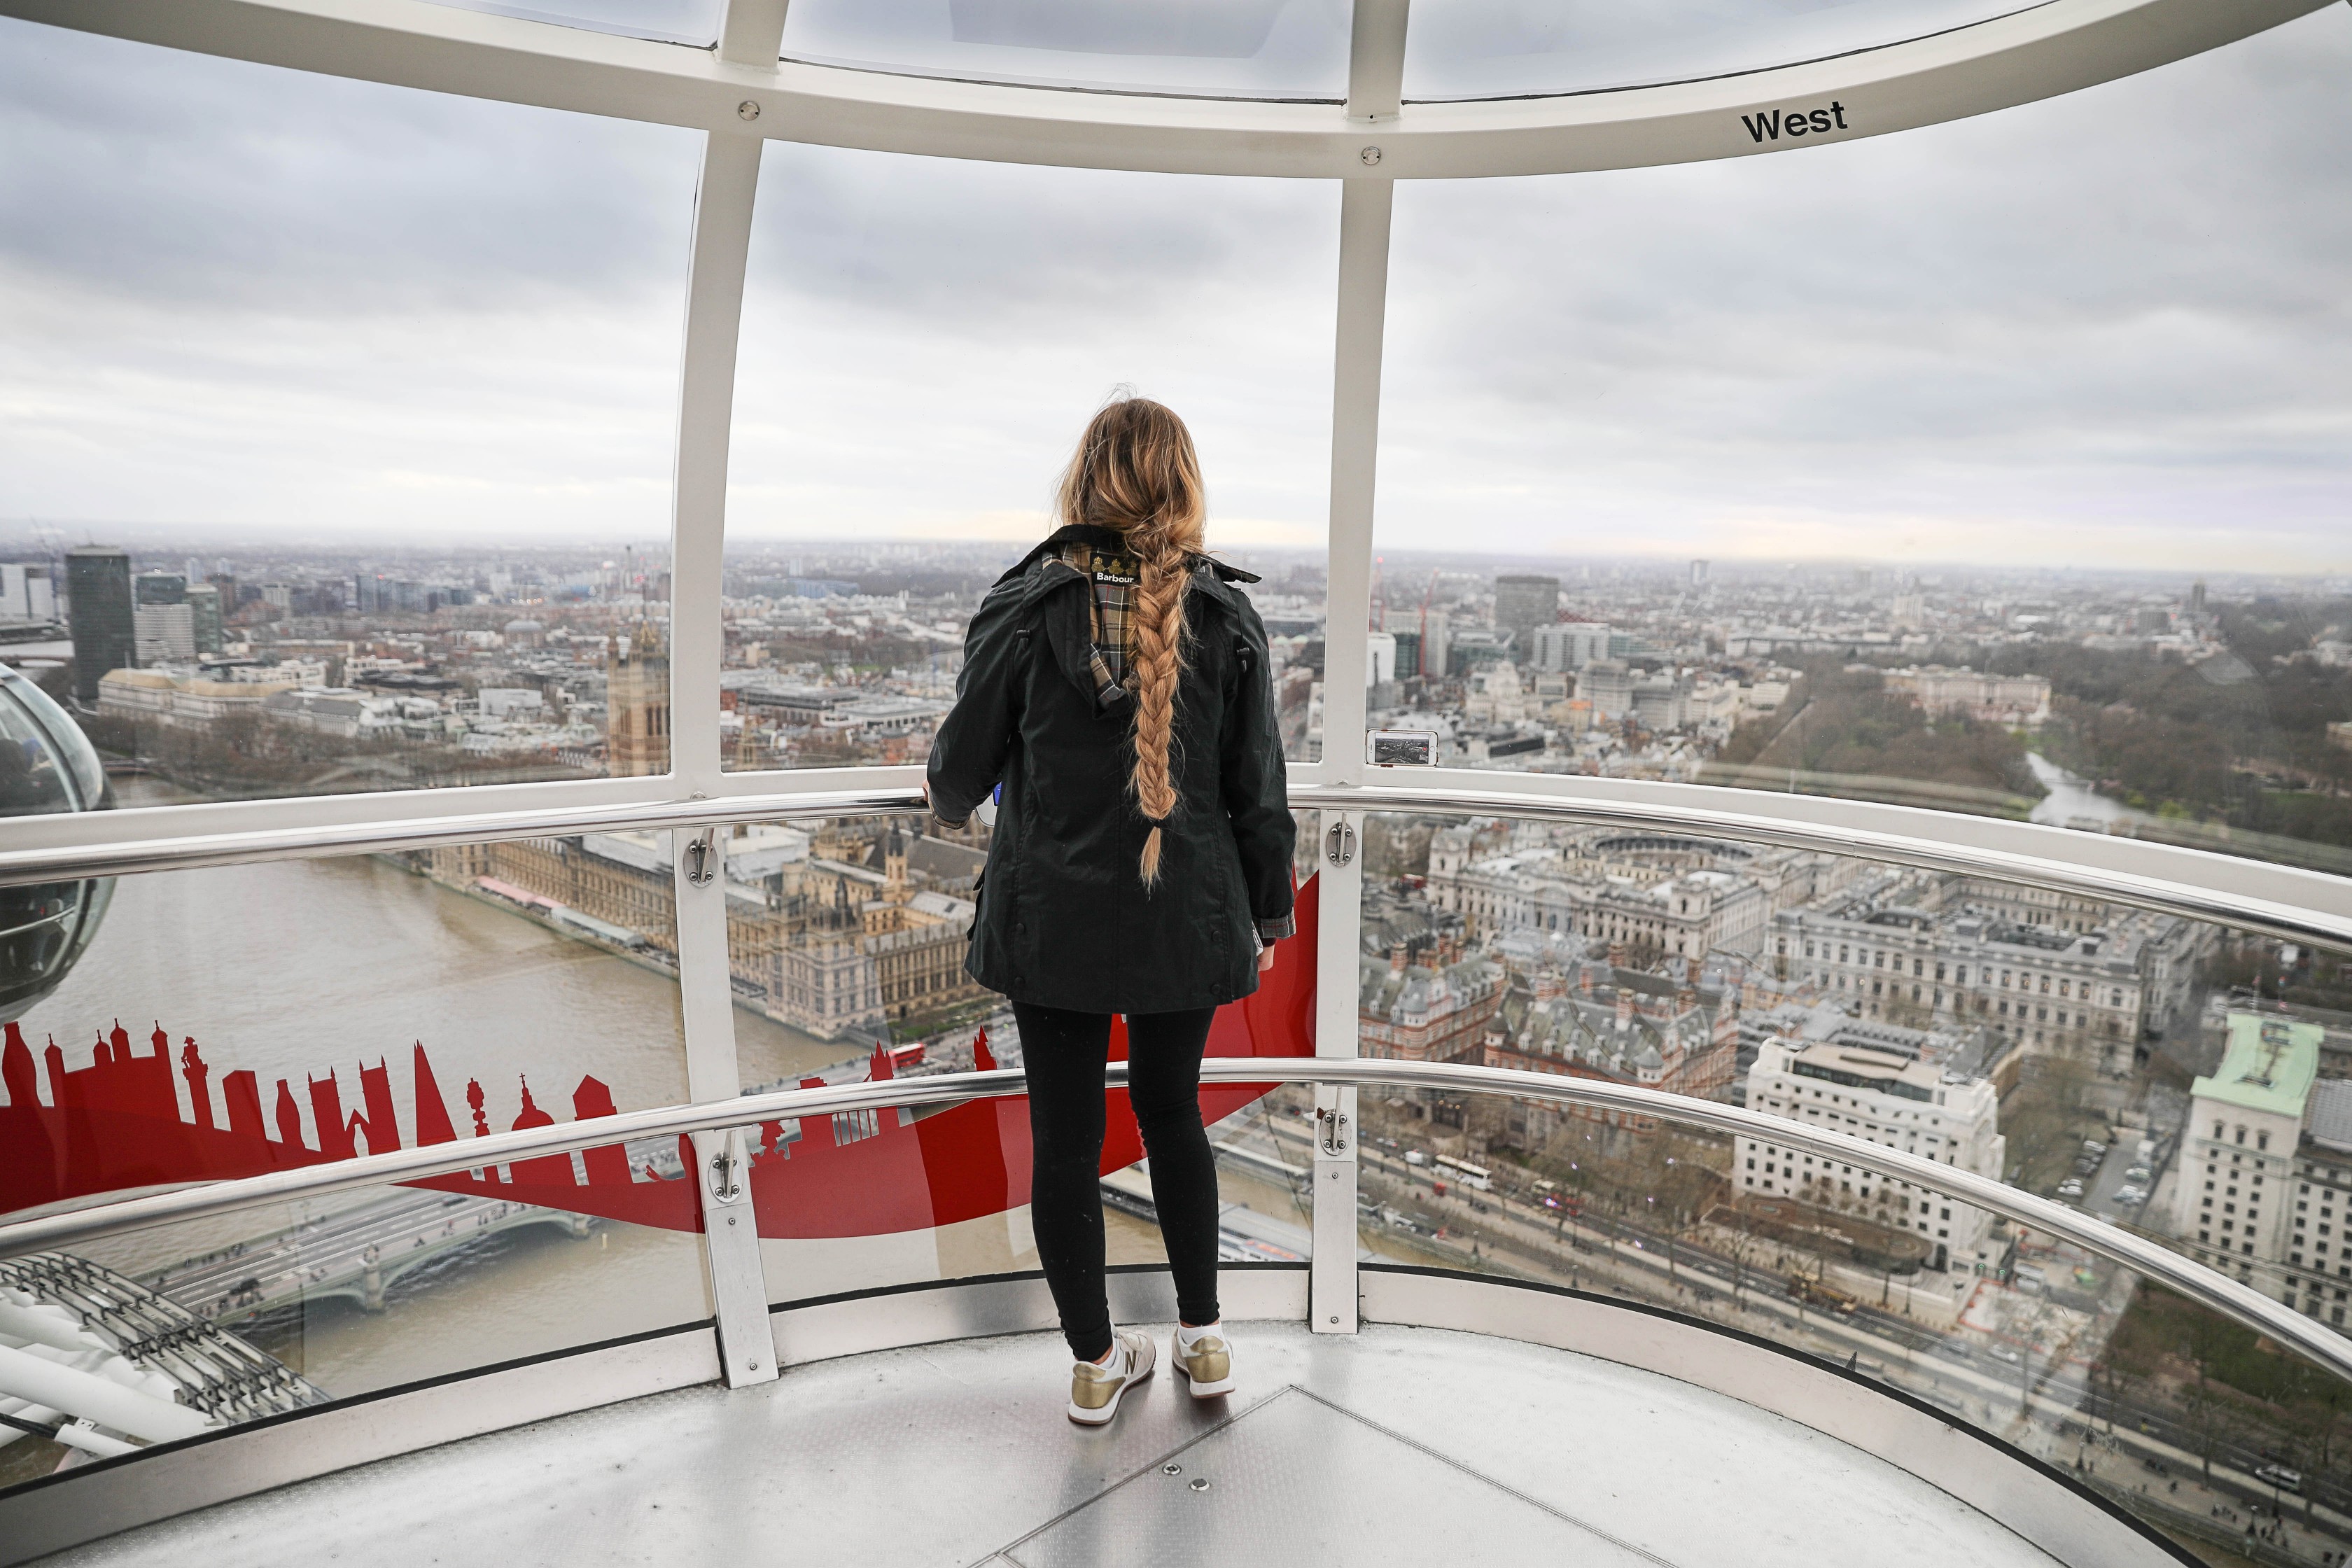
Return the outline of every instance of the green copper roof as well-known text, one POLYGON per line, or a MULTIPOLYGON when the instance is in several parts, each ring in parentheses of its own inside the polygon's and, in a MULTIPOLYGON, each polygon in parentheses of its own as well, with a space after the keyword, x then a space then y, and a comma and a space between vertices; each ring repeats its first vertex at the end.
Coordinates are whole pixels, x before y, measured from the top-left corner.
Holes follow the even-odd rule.
POLYGON ((2324 1030, 2320 1026, 2253 1013, 2233 1012, 2228 1016, 2228 1047, 2216 1073, 2195 1079, 2191 1093, 2198 1099, 2216 1100, 2251 1110, 2300 1119, 2316 1075, 2324 1030))

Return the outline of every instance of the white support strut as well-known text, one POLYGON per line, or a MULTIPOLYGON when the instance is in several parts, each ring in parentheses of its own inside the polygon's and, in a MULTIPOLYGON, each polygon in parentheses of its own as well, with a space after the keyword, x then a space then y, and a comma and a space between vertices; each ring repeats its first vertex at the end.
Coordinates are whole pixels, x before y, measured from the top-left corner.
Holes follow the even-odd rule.
MULTIPOLYGON (((742 295, 762 142, 745 133, 713 132, 708 139, 698 190, 681 370, 674 530, 674 603, 716 605, 720 595, 732 393, 742 295)), ((723 824, 672 830, 678 963, 689 1097, 721 1100, 740 1092, 728 944, 726 848, 730 828, 723 824)), ((731 1387, 774 1378, 776 1363, 753 1205, 744 1194, 740 1134, 698 1134, 697 1192, 701 1204, 708 1280, 727 1382, 731 1387)), ((682 793, 707 795, 718 788, 721 771, 719 689, 722 650, 718 614, 672 615, 670 773, 682 793)))
MULTIPOLYGON (((1343 189, 1335 353, 1322 775, 1341 795, 1362 781, 1380 384, 1393 184, 1377 180, 1349 180, 1343 189)), ((1317 1332, 1354 1332, 1358 1323, 1356 1089, 1319 1085, 1316 1092, 1318 1138, 1314 1160, 1310 1326, 1317 1332)), ((1317 875, 1320 882, 1316 1049, 1318 1057, 1345 1060, 1358 1055, 1357 975, 1362 875, 1362 816, 1343 807, 1321 812, 1316 828, 1317 875)))

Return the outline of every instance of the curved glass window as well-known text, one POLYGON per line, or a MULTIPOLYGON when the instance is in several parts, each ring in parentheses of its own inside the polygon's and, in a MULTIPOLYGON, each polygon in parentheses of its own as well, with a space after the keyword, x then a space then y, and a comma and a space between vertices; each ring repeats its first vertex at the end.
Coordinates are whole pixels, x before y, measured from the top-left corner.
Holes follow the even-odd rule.
POLYGON ((1843 5, 1811 0, 1680 0, 1669 5, 1628 7, 1554 0, 1430 0, 1412 8, 1402 82, 1406 100, 1423 101, 1569 95, 1754 72, 1893 45, 2032 8, 2039 0, 1857 0, 1843 5))
POLYGON ((1367 819, 1359 1025, 1366 1057, 1509 1068, 1733 1103, 1789 1130, 1727 1135, 1599 1107, 1410 1088, 1364 1091, 1360 1103, 1361 1239, 1370 1259, 1516 1276, 1661 1307, 1822 1356, 2042 1457, 2146 1520, 2200 1540, 2271 1482, 2331 1507, 2347 1493, 2325 1425, 2341 1388, 2233 1325, 2074 1243, 1798 1141, 1832 1132, 2013 1186, 2168 1247, 2335 1329, 2352 1312, 2352 1160, 2341 1133, 2352 963, 2262 937, 2000 881, 1696 837, 1436 814, 1367 819))
MULTIPOLYGON (((962 966, 991 830, 982 822, 947 831, 924 815, 901 815, 754 825, 739 829, 728 847, 730 979, 746 1093, 1018 1066, 1024 1059, 1018 1025, 1003 997, 978 985, 962 966)), ((1028 1200, 1032 1161, 1025 1100, 1010 1098, 763 1123, 753 1139, 750 1179, 772 1300, 783 1303, 887 1285, 998 1274, 1038 1267, 1028 1200)), ((1229 1261, 1296 1265, 1312 1250, 1307 1162, 1292 1148, 1304 1123, 1288 1093, 1244 1086, 1208 1089, 1202 1102, 1219 1162, 1219 1255, 1229 1261)), ((1307 933, 1252 1001, 1222 1013, 1209 1047, 1211 1056, 1289 1056, 1305 1049, 1312 913, 1301 918, 1307 933)), ((1102 1172, 1110 1264, 1165 1265, 1151 1188, 1122 1092, 1116 1097, 1102 1172)))
POLYGON ((1269 626, 1292 755, 1308 755, 1313 685, 1320 667, 1339 194, 1335 184, 1055 169, 916 158, 774 142, 766 150, 751 242, 730 475, 724 740, 729 767, 750 770, 921 761, 953 695, 966 621, 988 586, 1047 535, 1056 475, 1098 403, 1122 386, 1165 402, 1185 418, 1199 446, 1209 493, 1208 547, 1261 579, 1248 586, 1269 626))
MULTIPOLYGON (((0 1215, 419 1147, 677 1102, 687 1090, 668 835, 646 832, 450 846, 405 854, 294 860, 123 878, 82 929, 80 962, 31 999, 0 993, 0 1215)), ((507 1361, 701 1321, 708 1314, 692 1184, 675 1140, 647 1139, 171 1224, 19 1260, 0 1284, 52 1291, 70 1274, 78 1321, 100 1331, 79 1362, 224 1426, 507 1361), (141 1322, 167 1325, 186 1355, 113 1354, 141 1322), (113 1373, 135 1361, 165 1381, 113 1373)), ((0 1488, 57 1468, 55 1417, 0 1444, 0 1488)), ((160 804, 154 780, 132 780, 126 805, 160 804)))
MULTIPOLYGON (((1366 1057, 1465 1063, 1594 1079, 1729 1103, 1934 1158, 2139 1229, 2286 1300, 2352 1287, 2339 1208, 2352 1184, 2334 1128, 2352 963, 2269 938, 2009 882, 1691 835, 1436 814, 1374 816, 1367 825, 1359 1026, 1366 1057), (2328 1197, 2298 1188, 2324 1163, 2328 1197)), ((1729 1198, 1815 1202, 1877 1226, 1947 1292, 2007 1267, 1979 1215, 1968 1230, 1903 1187, 1843 1183, 1817 1158, 1773 1147, 1745 1150, 1755 1164, 1715 1164, 1729 1198)), ((1550 1109, 1466 1127, 1444 1096, 1395 1094, 1365 1125, 1429 1148, 1466 1131, 1496 1166, 1542 1162, 1557 1134, 1601 1132, 1597 1113, 1550 1109)))
POLYGON ((0 353, 12 403, 0 448, 15 492, 0 557, 46 574, 72 638, 67 706, 102 752, 201 798, 259 797, 664 771, 608 751, 609 682, 636 626, 667 622, 670 470, 688 236, 699 139, 680 130, 305 74, 11 21, 0 24, 0 137, 25 152, 0 189, 0 353), (136 115, 97 107, 129 93, 136 115))
POLYGON ((509 4, 502 0, 432 0, 454 7, 612 34, 706 47, 716 44, 725 0, 553 0, 547 5, 509 4))
POLYGON ((782 47, 786 59, 894 72, 1058 88, 1208 97, 1340 101, 1347 92, 1349 9, 1343 0, 1175 0, 1152 5, 1108 5, 1090 0, 796 0, 788 13, 782 47))
POLYGON ((2340 305, 2343 258, 2314 215, 2347 192, 2342 172, 2273 148, 2352 132, 2330 74, 2352 58, 2342 27, 2316 17, 2223 52, 1999 116, 1788 157, 1519 182, 1412 182, 1399 190, 1381 471, 1382 629, 1419 642, 1423 679, 1382 691, 1373 722, 1444 728, 1460 763, 1835 795, 1988 814, 2352 870, 2352 600, 2345 593, 2352 336, 2340 305))

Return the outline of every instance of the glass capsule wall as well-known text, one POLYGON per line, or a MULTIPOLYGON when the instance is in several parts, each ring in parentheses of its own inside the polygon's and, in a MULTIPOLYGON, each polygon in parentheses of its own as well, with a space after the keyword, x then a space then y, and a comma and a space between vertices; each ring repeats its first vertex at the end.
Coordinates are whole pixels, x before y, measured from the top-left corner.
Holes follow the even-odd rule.
MULTIPOLYGON (((404 855, 282 861, 122 878, 71 974, 0 1024, 0 1190, 17 1215, 79 1206, 114 1194, 245 1177, 674 1103, 687 1097, 674 927, 664 888, 647 885, 668 834, 583 836, 442 847, 404 855)), ((154 1393, 226 1425, 536 1355, 707 1320, 698 1203, 677 1142, 656 1139, 482 1166, 409 1184, 363 1187, 0 1259, 0 1300, 100 1326, 86 1344, 37 1341, 82 1371, 136 1366, 154 1393), (137 1348, 160 1335, 181 1349, 160 1357, 137 1348)), ((40 1434, 57 1424, 12 1399, 12 1443, 0 1450, 0 1475, 13 1483, 53 1470, 70 1440, 40 1434)))
MULTIPOLYGON (((2352 868, 2352 681, 2340 445, 2308 411, 2340 397, 2348 347, 2323 233, 2304 204, 2247 190, 2249 166, 2293 182, 2305 158, 2273 141, 2282 112, 2323 142, 2344 123, 2342 28, 2318 16, 2226 52, 2004 114, 1781 157, 1507 182, 1408 182, 1398 190, 1383 417, 1375 641, 1398 680, 1375 691, 1374 725, 1440 728, 1447 759, 1472 767, 1696 783, 1894 802, 2253 856, 2343 874, 2352 868), (1512 542, 1478 560, 1453 546, 1466 521, 1512 542)), ((1456 12, 1433 5, 1414 18, 1442 37, 1456 12)))
POLYGON ((1339 201, 1330 184, 981 164, 775 143, 765 149, 752 234, 731 447, 722 749, 730 771, 919 762, 953 696, 964 625, 988 587, 1055 526, 1055 484, 1088 416, 1121 389, 1164 400, 1188 418, 1210 483, 1207 543, 1219 557, 1260 577, 1248 586, 1283 651, 1276 676, 1290 755, 1317 756, 1311 698, 1325 609, 1323 549, 1339 201))
POLYGON ((8 465, 16 477, 5 537, 14 588, 0 620, 49 635, 12 645, 43 687, 71 704, 112 764, 186 802, 665 773, 667 692, 646 679, 644 647, 666 642, 669 591, 669 461, 697 144, 681 130, 376 85, 6 21, 0 22, 0 110, 27 158, 9 187, 8 465), (124 94, 142 105, 130 118, 94 108, 124 94))
MULTIPOLYGON (((1215 552, 1255 575, 1286 745, 1302 785, 1358 775, 1355 709, 1325 689, 1333 649, 1365 637, 1368 724, 1436 734, 1436 760, 1511 788, 1712 785, 1921 807, 2129 839, 2118 860, 2194 887, 2260 888, 2341 931, 2340 881, 2236 881, 2167 849, 2214 849, 2341 878, 2352 868, 2352 566, 2347 535, 2342 13, 2044 104, 1780 160, 1730 156, 1861 137, 1845 98, 1718 115, 1722 143, 1577 153, 1428 153, 1415 126, 1567 126, 1664 81, 1701 93, 2041 9, 1997 4, 1705 8, 1641 16, 1426 0, 1385 67, 1326 0, 1171 6, 793 5, 772 90, 710 65, 728 8, 688 0, 463 5, 413 23, 502 53, 499 91, 389 49, 376 82, 0 20, 0 121, 30 155, 0 182, 0 805, 29 842, 139 843, 285 821, 226 804, 350 794, 338 823, 383 826, 445 789, 484 814, 746 801, 703 861, 660 817, 516 826, 460 844, 27 882, 0 897, 7 1216, 127 1192, 676 1103, 692 1096, 1021 1065, 1009 1012, 961 966, 989 835, 906 811, 981 594, 1048 529, 1053 479, 1089 413, 1122 385, 1175 405, 1202 443, 1215 552), (1341 187, 1428 155, 1497 178, 1402 181, 1389 231, 1343 216, 1341 187), (1311 153, 1384 80, 1406 113, 1311 153), (825 788, 876 797, 783 821, 776 797, 825 788), (725 428, 679 427, 727 363, 725 428), (1357 308, 1387 246, 1385 307, 1357 308), (1349 396, 1378 372, 1377 428, 1349 396)), ((2352 1173, 2335 1097, 2352 990, 2336 951, 2026 884, 1672 832, 1460 814, 1361 818, 1361 880, 1323 928, 1357 949, 1354 1050, 1643 1085, 1925 1151, 2171 1248, 2333 1330, 2352 1305, 2352 1173)), ((2251 1331, 2074 1244, 1817 1152, 1506 1097, 1365 1091, 1356 1243, 1364 1263, 1509 1278, 1668 1309, 1842 1364, 2074 1474, 2200 1547, 2343 1550, 2336 1384, 2251 1331)), ((656 1139, 149 1230, 0 1267, 0 1287, 68 1310, 112 1289, 276 1380, 278 1412, 722 1316, 694 1153, 656 1139)), ((1019 1100, 767 1122, 746 1151, 766 1305, 1034 1270, 1019 1100)), ((1248 1084, 1212 1097, 1226 1262, 1295 1268, 1313 1253, 1311 1093, 1248 1084)), ((1297 1057, 1317 1045, 1311 933, 1212 1049, 1297 1057)), ((1103 1176, 1114 1264, 1158 1262, 1149 1178, 1117 1121, 1103 1176)), ((47 1474, 74 1446, 44 1416, 0 1449, 0 1484, 47 1474)), ((1305 897, 1341 867, 1302 812, 1305 897)))
MULTIPOLYGON (((2007 882, 1698 837, 1478 817, 1379 815, 1367 825, 1358 1026, 1365 1057, 1480 1065, 1736 1104, 1802 1133, 1837 1131, 2053 1200, 2099 1226, 2154 1240, 2339 1330, 2352 1289, 2352 1144, 2338 1123, 2352 1036, 2332 957, 2282 972, 2276 942, 2196 921, 2044 894, 2007 882)), ((2041 1458, 2165 1529, 2208 1546, 2251 1525, 2311 1553, 2346 1547, 2331 1500, 2352 1495, 2334 1424, 2342 1384, 2259 1335, 2069 1240, 1762 1129, 1732 1136, 1607 1108, 1402 1086, 1361 1092, 1360 1239, 1372 1266, 1439 1266, 1661 1307, 1840 1363, 2041 1458)))
POLYGON ((854 4, 839 0, 805 0, 787 11, 782 49, 785 59, 880 71, 1040 86, 1231 99, 1338 102, 1348 95, 1349 12, 1327 0, 1188 0, 1140 10, 1055 0, 962 0, 946 8, 896 0, 854 4))
MULTIPOLYGON (((751 826, 732 839, 728 859, 730 968, 745 1093, 1024 1066, 1023 1039, 1010 1006, 964 972, 964 950, 985 869, 990 829, 979 821, 947 832, 921 815, 898 815, 751 826)), ((1031 1158, 1024 1097, 793 1119, 762 1126, 751 1156, 751 1179, 771 1298, 786 1306, 856 1290, 1031 1270, 1038 1266, 1027 1210, 1031 1158)), ((1312 1253, 1302 1135, 1281 1091, 1240 1085, 1203 1090, 1203 1113, 1219 1152, 1222 1257, 1237 1263, 1302 1263, 1312 1253)), ((1208 1046, 1211 1056, 1299 1056, 1307 1041, 1298 1015, 1311 997, 1312 942, 1295 944, 1255 997, 1222 1014, 1208 1046)), ((1117 1090, 1102 1167, 1110 1263, 1164 1263, 1139 1133, 1117 1090)), ((1124 1032, 1113 1040, 1113 1059, 1124 1059, 1124 1032)))

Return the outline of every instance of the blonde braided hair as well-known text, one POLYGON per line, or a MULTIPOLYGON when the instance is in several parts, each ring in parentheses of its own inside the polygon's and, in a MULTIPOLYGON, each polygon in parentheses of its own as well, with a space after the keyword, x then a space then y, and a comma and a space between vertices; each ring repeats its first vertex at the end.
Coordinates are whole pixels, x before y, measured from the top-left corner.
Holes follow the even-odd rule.
POLYGON ((1150 399, 1120 395, 1096 414, 1060 483, 1056 508, 1061 524, 1088 524, 1118 530, 1139 562, 1139 580, 1130 604, 1135 638, 1132 794, 1151 826, 1139 861, 1139 877, 1147 889, 1159 880, 1163 825, 1179 806, 1171 769, 1176 692, 1186 652, 1185 595, 1191 581, 1189 556, 1199 552, 1203 539, 1204 497, 1196 450, 1185 425, 1171 410, 1150 399))

